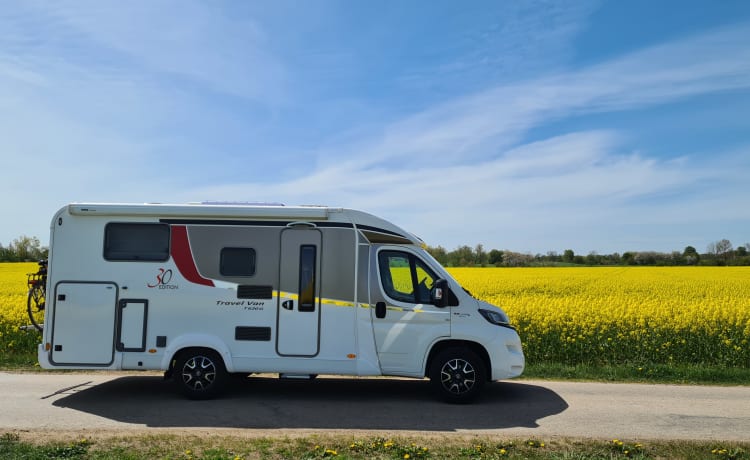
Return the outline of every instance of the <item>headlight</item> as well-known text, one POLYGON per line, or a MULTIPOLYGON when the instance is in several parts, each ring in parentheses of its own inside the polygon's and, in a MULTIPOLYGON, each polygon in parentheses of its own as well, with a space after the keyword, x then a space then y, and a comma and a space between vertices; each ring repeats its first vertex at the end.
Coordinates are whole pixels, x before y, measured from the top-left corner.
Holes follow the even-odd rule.
POLYGON ((478 309, 479 313, 489 322, 496 325, 512 328, 508 317, 503 311, 499 309, 492 310, 482 309, 478 309))

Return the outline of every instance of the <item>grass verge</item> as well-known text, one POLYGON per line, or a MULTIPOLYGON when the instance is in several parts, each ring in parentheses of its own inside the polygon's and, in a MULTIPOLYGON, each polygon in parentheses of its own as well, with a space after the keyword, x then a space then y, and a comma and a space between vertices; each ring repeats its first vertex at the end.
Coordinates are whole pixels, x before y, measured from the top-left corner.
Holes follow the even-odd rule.
POLYGON ((377 438, 356 438, 341 435, 267 438, 251 438, 222 436, 200 437, 171 435, 107 438, 95 440, 81 439, 52 443, 24 441, 16 433, 5 433, 0 438, 0 459, 45 459, 128 460, 151 459, 200 460, 308 459, 326 458, 347 459, 465 459, 470 460, 509 459, 618 459, 623 458, 654 459, 659 458, 682 459, 749 459, 750 443, 730 443, 687 441, 649 442, 634 442, 618 440, 600 441, 555 439, 551 440, 529 439, 502 440, 486 438, 461 438, 449 437, 433 438, 411 437, 377 438))
MULTIPOLYGON (((639 365, 631 364, 616 366, 569 365, 556 363, 527 363, 522 379, 559 380, 614 382, 637 383, 688 384, 713 385, 747 385, 750 380, 750 368, 688 365, 639 365)), ((27 372, 40 370, 37 360, 36 353, 24 353, 0 354, 0 371, 10 371, 27 372)))
POLYGON ((527 365, 523 375, 524 379, 590 381, 636 383, 690 384, 711 385, 747 385, 750 380, 750 368, 691 365, 663 365, 657 364, 643 365, 629 364, 617 366, 567 365, 556 363, 537 363, 527 365))

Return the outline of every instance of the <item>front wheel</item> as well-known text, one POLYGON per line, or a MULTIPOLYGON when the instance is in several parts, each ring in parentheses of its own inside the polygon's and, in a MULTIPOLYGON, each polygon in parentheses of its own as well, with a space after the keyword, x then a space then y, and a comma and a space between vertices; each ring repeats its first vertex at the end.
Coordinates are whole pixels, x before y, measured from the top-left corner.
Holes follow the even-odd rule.
POLYGON ((479 394, 486 379, 486 372, 484 363, 476 354, 467 348, 450 348, 440 352, 433 360, 430 367, 429 376, 433 388, 439 397, 448 403, 464 404, 473 401, 479 394))
POLYGON ((41 331, 43 330, 45 303, 45 290, 43 285, 39 284, 34 284, 29 291, 27 301, 27 313, 32 324, 37 330, 41 331))
POLYGON ((176 360, 173 372, 173 378, 179 389, 184 395, 191 399, 209 399, 218 395, 223 389, 228 377, 223 361, 217 353, 212 350, 204 349, 190 349, 181 352, 176 360))

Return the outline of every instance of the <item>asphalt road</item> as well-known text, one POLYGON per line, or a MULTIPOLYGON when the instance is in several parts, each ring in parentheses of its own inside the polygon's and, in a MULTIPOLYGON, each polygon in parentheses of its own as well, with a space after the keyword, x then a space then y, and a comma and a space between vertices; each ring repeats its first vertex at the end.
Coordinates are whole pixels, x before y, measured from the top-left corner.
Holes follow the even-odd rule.
POLYGON ((541 439, 555 437, 644 440, 653 439, 750 440, 750 387, 688 386, 525 381, 496 382, 485 387, 482 398, 476 404, 461 406, 444 404, 433 399, 427 380, 371 378, 319 378, 313 381, 282 381, 269 376, 233 381, 224 397, 210 401, 188 401, 177 395, 171 383, 154 374, 82 373, 0 373, 0 431, 59 433, 137 433, 148 432, 211 433, 240 431, 244 436, 278 434, 349 432, 368 432, 374 434, 433 434, 496 435, 506 438, 533 437, 541 439))

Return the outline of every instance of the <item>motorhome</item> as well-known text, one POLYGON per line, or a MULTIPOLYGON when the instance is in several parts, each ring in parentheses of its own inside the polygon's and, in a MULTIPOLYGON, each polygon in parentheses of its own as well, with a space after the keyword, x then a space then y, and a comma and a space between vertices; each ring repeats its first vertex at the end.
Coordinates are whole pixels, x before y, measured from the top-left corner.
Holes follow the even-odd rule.
POLYGON ((41 367, 51 369, 162 370, 188 398, 203 399, 218 395, 231 374, 270 373, 289 378, 311 378, 320 374, 429 378, 439 398, 460 404, 475 399, 486 382, 520 376, 525 366, 520 338, 502 309, 472 297, 426 250, 422 240, 388 221, 361 211, 319 206, 295 206, 228 203, 172 204, 123 204, 73 203, 56 212, 51 223, 45 320, 38 356, 41 367))

